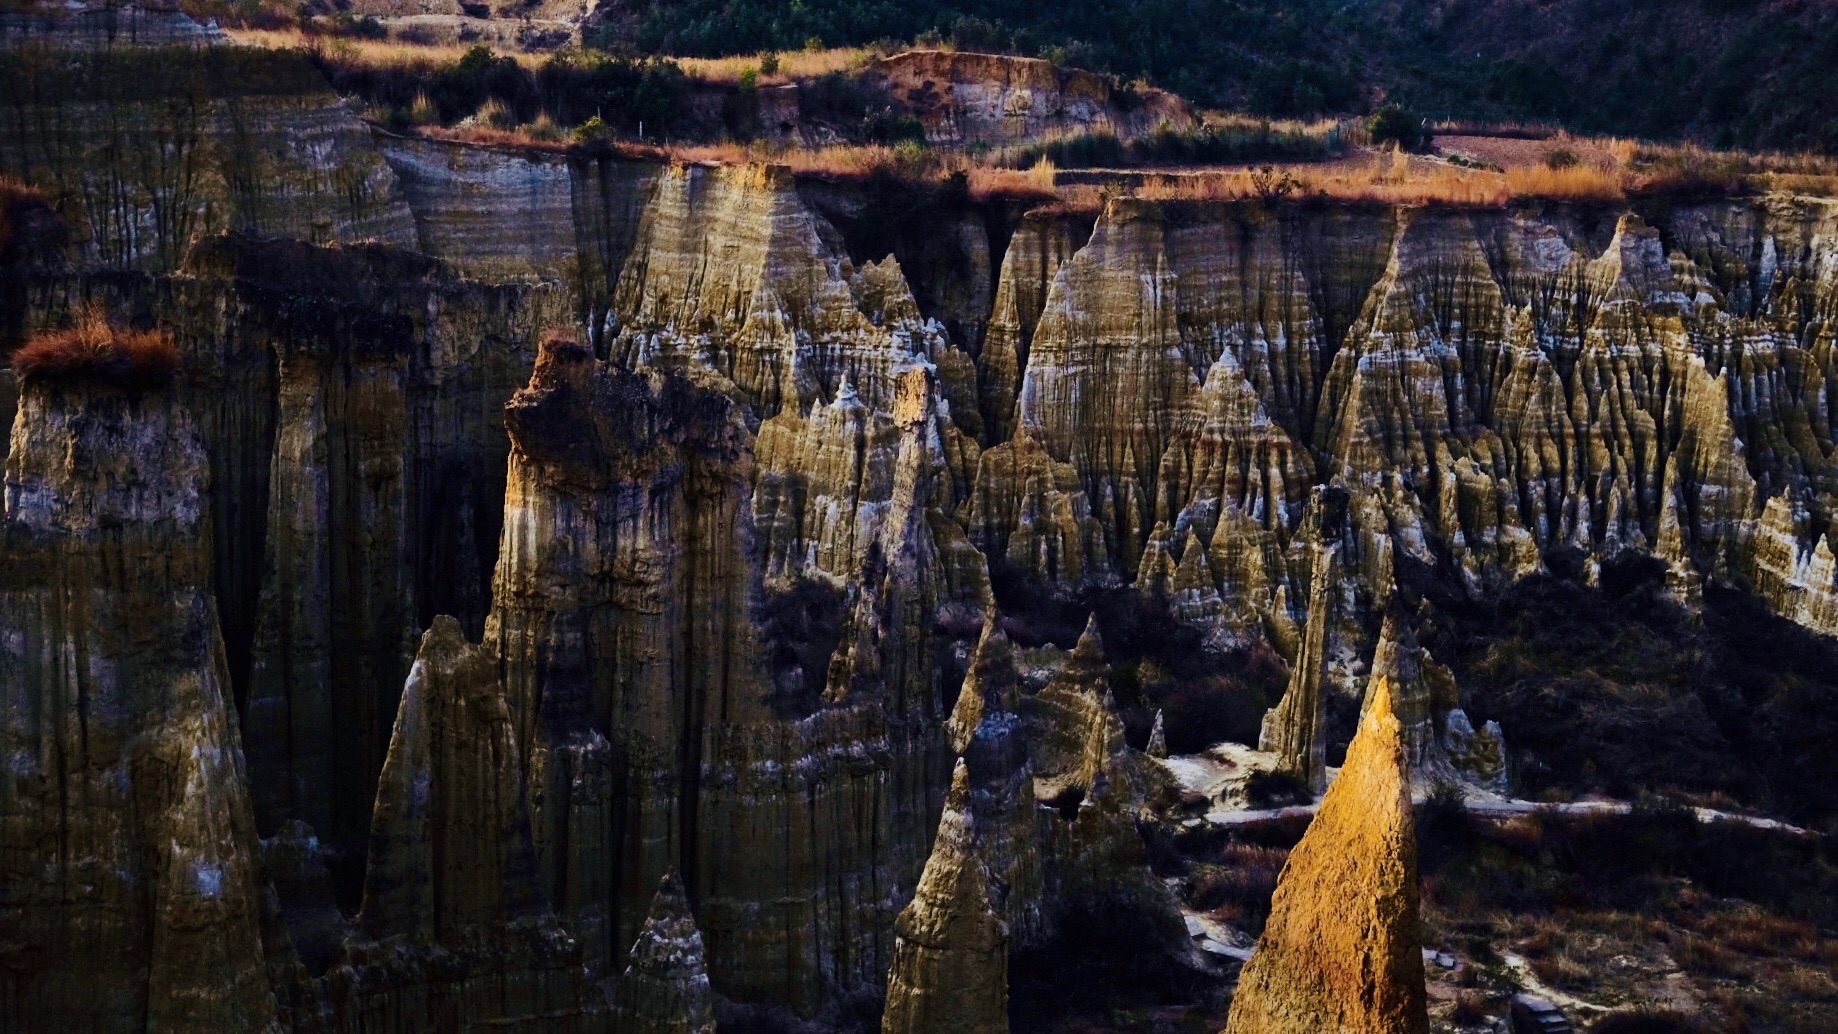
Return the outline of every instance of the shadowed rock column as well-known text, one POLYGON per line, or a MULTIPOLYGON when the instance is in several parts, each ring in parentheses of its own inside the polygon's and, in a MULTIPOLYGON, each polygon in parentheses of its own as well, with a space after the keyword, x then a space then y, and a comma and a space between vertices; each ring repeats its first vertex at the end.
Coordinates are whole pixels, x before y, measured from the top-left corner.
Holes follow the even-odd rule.
POLYGON ((327 981, 343 1027, 378 1032, 466 1029, 469 1024, 521 1028, 540 1021, 544 1030, 580 1034, 605 1029, 605 1003, 587 970, 579 944, 544 906, 536 882, 536 867, 519 753, 494 654, 466 641, 457 620, 442 615, 426 633, 403 691, 374 809, 360 927, 376 944, 347 940, 344 963, 327 981))
POLYGON ((442 615, 424 636, 400 703, 388 757, 379 782, 365 882, 362 923, 371 935, 451 936, 465 926, 504 920, 535 911, 539 906, 529 822, 523 796, 519 754, 493 655, 466 641, 456 619, 442 615))
POLYGON ((0 1029, 42 1031, 262 1031, 276 1010, 263 965, 256 836, 210 579, 210 530, 205 508, 209 469, 194 421, 167 388, 101 374, 28 378, 13 427, 0 540, 0 757, 0 1008, 0 1029))
POLYGON ((962 760, 957 764, 932 853, 921 878, 915 898, 899 916, 882 1027, 883 1034, 1006 1034, 1007 1030, 1007 928, 991 899, 988 874, 973 844, 974 824, 970 808, 970 775, 962 760))
POLYGON ((715 1030, 713 995, 704 960, 703 942, 675 870, 664 876, 643 927, 630 952, 630 960, 615 989, 613 1009, 615 1034, 712 1034, 715 1030))
POLYGON ((1423 1034, 1428 1028, 1419 927, 1419 895, 1408 758, 1386 681, 1378 679, 1343 768, 1280 876, 1266 928, 1242 974, 1226 1028, 1227 1034, 1423 1034))
POLYGON ((1338 548, 1330 546, 1316 549, 1306 628, 1293 666, 1286 694, 1276 707, 1265 714, 1260 737, 1260 749, 1278 755, 1278 769, 1296 776, 1316 795, 1325 787, 1325 701, 1323 679, 1328 620, 1338 579, 1338 548))

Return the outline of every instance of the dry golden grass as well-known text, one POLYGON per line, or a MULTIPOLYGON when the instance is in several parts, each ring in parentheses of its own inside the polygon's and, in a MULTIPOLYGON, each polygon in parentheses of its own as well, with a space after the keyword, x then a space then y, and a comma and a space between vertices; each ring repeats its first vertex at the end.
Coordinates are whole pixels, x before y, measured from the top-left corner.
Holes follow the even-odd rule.
POLYGON ((741 55, 717 58, 680 57, 672 59, 692 78, 712 83, 733 84, 740 82, 747 71, 754 71, 757 85, 780 85, 802 79, 814 78, 834 72, 846 72, 860 69, 884 55, 878 51, 866 48, 827 48, 829 49, 785 51, 770 55, 741 55), (776 70, 769 72, 763 70, 776 61, 776 70))
POLYGON ((34 335, 12 355, 11 366, 24 384, 93 378, 140 389, 168 382, 180 367, 180 354, 172 339, 163 333, 135 331, 114 326, 99 309, 86 309, 72 328, 34 335))
MULTIPOLYGON (((456 62, 475 44, 420 44, 399 40, 373 40, 306 33, 298 29, 265 30, 255 29, 226 29, 226 35, 239 44, 270 49, 293 49, 323 53, 336 63, 381 68, 440 65, 456 62)), ((505 56, 510 56, 526 67, 535 68, 550 55, 505 51, 505 56)))
MULTIPOLYGON (((339 63, 381 68, 445 64, 458 61, 475 43, 421 44, 397 39, 373 40, 312 34, 294 28, 274 30, 250 29, 226 29, 226 33, 238 44, 275 49, 295 49, 321 51, 339 63)), ((739 83, 747 71, 754 71, 756 85, 777 85, 837 72, 857 70, 885 55, 869 48, 830 48, 781 52, 775 55, 777 68, 769 74, 761 69, 773 61, 764 54, 712 58, 660 56, 677 64, 689 78, 713 84, 732 85, 739 83)), ((497 52, 513 58, 526 67, 535 68, 552 56, 547 53, 521 53, 508 48, 497 52)))
POLYGON ((1499 172, 1412 160, 1396 153, 1359 161, 1319 165, 1290 165, 1270 170, 1248 169, 1148 177, 1132 194, 1147 200, 1275 200, 1287 197, 1313 197, 1349 202, 1371 202, 1401 205, 1444 205, 1496 207, 1521 199, 1603 202, 1621 200, 1629 193, 1626 178, 1617 171, 1582 165, 1560 170, 1540 166, 1521 167, 1499 172))

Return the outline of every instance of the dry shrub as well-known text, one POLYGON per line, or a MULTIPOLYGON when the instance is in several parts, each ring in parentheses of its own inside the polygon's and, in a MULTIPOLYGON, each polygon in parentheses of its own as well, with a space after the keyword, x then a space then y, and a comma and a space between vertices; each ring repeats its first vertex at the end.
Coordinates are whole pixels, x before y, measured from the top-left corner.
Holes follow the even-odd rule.
POLYGON ((1819 959, 1821 952, 1821 943, 1815 928, 1805 921, 1770 913, 1750 905, 1708 914, 1698 926, 1697 932, 1716 941, 1722 947, 1751 955, 1782 955, 1811 960, 1819 959))
MULTIPOLYGON (((557 132, 554 136, 539 135, 531 129, 541 129, 534 124, 506 129, 485 125, 458 126, 454 127, 427 126, 420 129, 421 135, 433 139, 478 145, 506 147, 554 153, 565 153, 569 148, 568 141, 557 132)), ((647 152, 646 157, 655 156, 647 152)))
POLYGON ((1698 1034, 1705 1029, 1695 1018, 1675 1010, 1644 1007, 1613 1012, 1601 1018, 1589 1027, 1590 1034, 1698 1034))
POLYGON ((1594 983, 1593 969, 1565 953, 1559 952, 1553 955, 1530 961, 1530 967, 1542 983, 1561 988, 1586 988, 1594 983))
POLYGON ((1749 969, 1737 953, 1705 937, 1686 934, 1672 945, 1672 955, 1682 969, 1695 976, 1710 978, 1745 979, 1749 974, 1749 969))
POLYGON ((1188 887, 1188 900, 1195 908, 1213 913, 1219 920, 1254 934, 1260 933, 1268 917, 1271 900, 1279 876, 1288 856, 1288 850, 1232 842, 1222 849, 1218 863, 1195 865, 1188 887))
POLYGON ((92 379, 134 388, 150 388, 165 384, 180 368, 180 355, 171 338, 160 332, 134 331, 112 325, 100 311, 92 309, 83 313, 73 328, 34 335, 12 355, 11 366, 21 381, 27 384, 92 379))
POLYGON ((1471 991, 1465 991, 1457 994, 1447 1020, 1452 1024, 1459 1027, 1480 1026, 1489 1022, 1489 1016, 1482 996, 1471 991))
POLYGON ((755 70, 757 86, 778 85, 804 79, 809 79, 835 72, 848 72, 863 68, 881 55, 876 51, 864 48, 830 48, 815 50, 783 51, 770 56, 777 62, 764 55, 738 55, 716 58, 683 57, 673 59, 690 77, 708 82, 731 85, 739 83, 748 70, 755 70))

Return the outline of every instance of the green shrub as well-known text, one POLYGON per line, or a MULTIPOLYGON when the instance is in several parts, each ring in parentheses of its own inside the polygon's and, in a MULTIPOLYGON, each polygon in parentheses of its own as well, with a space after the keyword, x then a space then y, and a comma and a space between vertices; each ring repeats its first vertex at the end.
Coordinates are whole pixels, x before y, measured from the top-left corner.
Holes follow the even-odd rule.
POLYGON ((1428 144, 1430 137, 1422 118, 1409 109, 1398 103, 1388 103, 1378 108, 1368 119, 1367 128, 1372 144, 1380 146, 1391 144, 1408 151, 1422 150, 1428 144))

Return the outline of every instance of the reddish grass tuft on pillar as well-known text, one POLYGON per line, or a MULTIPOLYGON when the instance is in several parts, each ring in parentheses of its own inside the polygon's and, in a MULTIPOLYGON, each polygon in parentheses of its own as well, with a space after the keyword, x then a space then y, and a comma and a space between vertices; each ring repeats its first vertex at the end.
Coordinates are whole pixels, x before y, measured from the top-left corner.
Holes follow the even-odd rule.
POLYGON ((161 331, 133 331, 112 325, 102 313, 93 310, 83 313, 73 328, 35 334, 12 355, 11 366, 20 380, 27 384, 90 379, 133 388, 149 388, 165 385, 180 368, 180 354, 173 340, 161 331))

